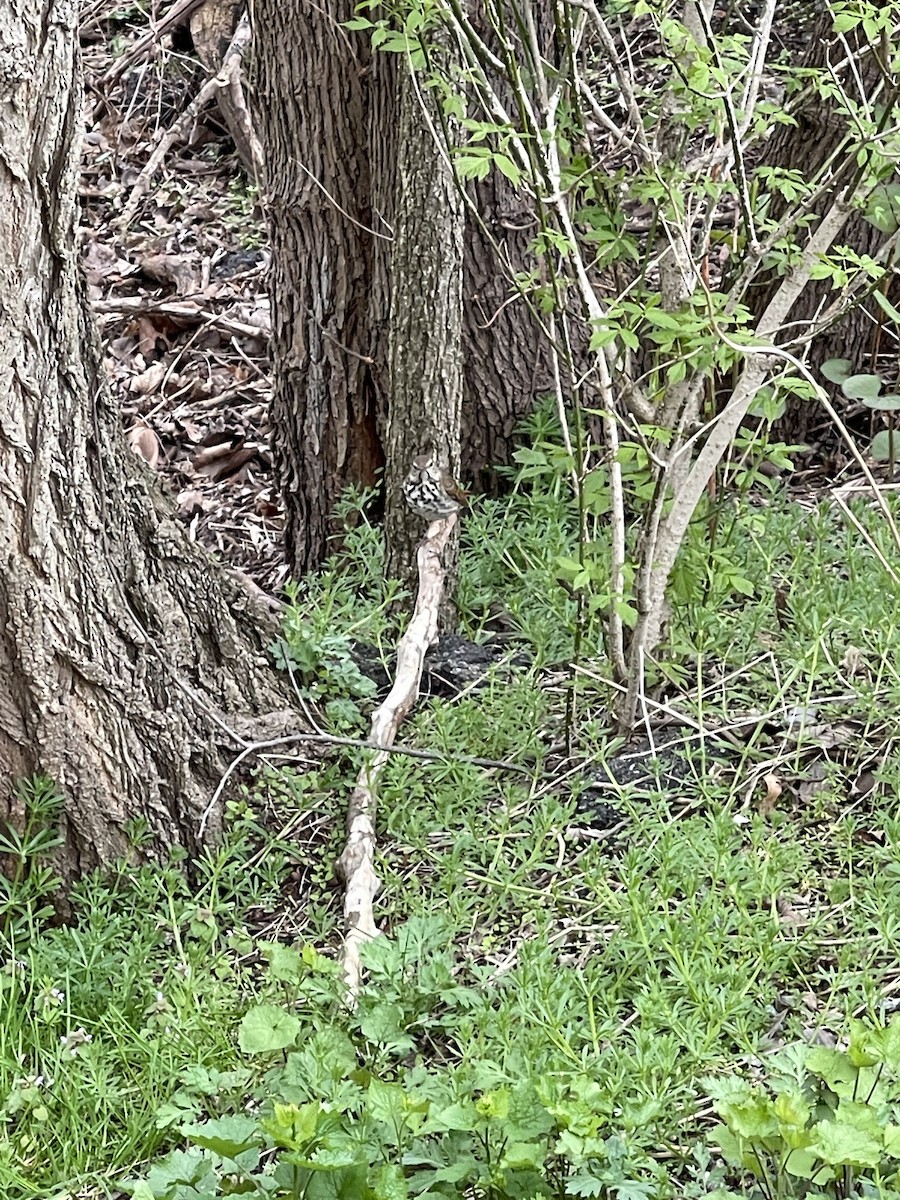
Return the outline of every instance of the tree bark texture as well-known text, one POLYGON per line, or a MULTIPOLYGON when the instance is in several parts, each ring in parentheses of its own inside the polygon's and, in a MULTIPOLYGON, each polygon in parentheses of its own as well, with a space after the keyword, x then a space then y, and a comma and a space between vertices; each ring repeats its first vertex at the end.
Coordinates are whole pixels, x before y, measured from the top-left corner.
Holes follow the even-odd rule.
MULTIPOLYGON (((467 213, 464 292, 465 389, 463 414, 462 467, 464 480, 471 480, 478 491, 497 491, 496 467, 510 465, 517 445, 514 435, 523 420, 531 413, 540 397, 553 391, 551 350, 545 332, 513 287, 512 276, 532 270, 537 262, 530 245, 539 231, 532 200, 523 199, 511 182, 495 168, 487 178, 470 186, 479 220, 467 213)), ((556 13, 551 0, 532 0, 529 17, 543 64, 556 63, 556 13)), ((488 40, 494 52, 503 57, 503 52, 490 31, 497 16, 496 6, 473 3, 468 15, 477 31, 488 40)), ((505 39, 515 45, 514 56, 527 76, 534 45, 519 36, 520 25, 506 12, 505 39)), ((517 109, 505 81, 495 77, 492 81, 510 113, 517 109)))
POLYGON ((370 307, 370 282, 373 266, 373 221, 367 118, 370 59, 367 35, 346 30, 342 24, 355 14, 352 0, 323 5, 307 0, 258 0, 254 11, 257 42, 257 116, 266 157, 266 195, 272 251, 270 282, 275 373, 272 414, 274 458, 285 498, 287 555, 292 569, 298 576, 320 564, 337 529, 332 518, 335 503, 348 484, 373 485, 382 461, 376 418, 377 406, 370 307))
MULTIPOLYGON (((839 145, 847 130, 847 118, 836 111, 835 106, 814 93, 796 111, 797 126, 778 125, 765 151, 765 164, 795 170, 804 180, 813 181, 839 145)), ((844 357, 854 363, 854 372, 874 371, 884 317, 876 302, 870 298, 842 318, 811 342, 808 362, 816 370, 829 358, 844 357)), ((826 63, 843 61, 849 47, 855 50, 859 43, 852 30, 843 42, 834 35, 830 13, 819 14, 802 66, 821 69, 826 63)), ((792 312, 790 334, 800 331, 835 297, 830 281, 811 281, 792 312)), ((860 214, 853 213, 842 231, 840 243, 863 255, 874 255, 886 237, 860 214)), ((816 411, 807 400, 791 399, 776 432, 786 441, 806 442, 816 411)), ((749 295, 749 303, 756 313, 763 312, 781 282, 780 277, 767 279, 749 295)), ((859 76, 866 92, 871 94, 880 77, 874 55, 869 53, 860 61, 859 76)), ((821 215, 830 205, 834 192, 828 191, 818 202, 814 211, 821 215)), ((845 72, 842 77, 851 95, 858 100, 852 74, 845 72)), ((888 294, 893 304, 900 302, 896 279, 892 277, 888 294)), ((776 216, 784 210, 783 200, 775 205, 776 216)), ((845 165, 835 161, 835 168, 845 165)))
POLYGON ((65 798, 65 846, 58 865, 64 880, 133 849, 128 829, 136 821, 150 831, 157 853, 175 845, 197 852, 199 817, 237 744, 231 732, 251 737, 262 713, 274 718, 264 728, 284 727, 288 700, 263 651, 271 632, 260 627, 254 602, 187 538, 151 473, 126 447, 102 372, 98 339, 84 295, 75 240, 76 191, 81 129, 81 87, 75 0, 26 0, 0 10, 0 678, 0 810, 14 825, 21 819, 11 802, 15 781, 38 771, 53 778, 65 798))
MULTIPOLYGON (((513 435, 541 395, 551 392, 553 384, 548 341, 522 300, 515 297, 510 280, 510 272, 524 272, 534 266, 534 257, 527 247, 538 231, 532 208, 498 170, 471 186, 471 195, 480 220, 465 208, 462 342, 464 367, 460 459, 461 479, 476 492, 497 491, 497 466, 509 466, 517 443, 513 435)), ((373 54, 369 128, 374 230, 391 232, 397 224, 395 211, 400 118, 397 79, 398 55, 373 54)), ((386 440, 390 390, 389 354, 387 328, 390 309, 392 242, 381 236, 375 240, 370 296, 373 369, 379 406, 379 431, 386 440)))
POLYGON ((539 398, 553 391, 550 345, 538 322, 512 288, 510 273, 524 272, 534 267, 534 256, 527 247, 538 231, 532 204, 523 201, 510 182, 497 170, 473 187, 474 201, 483 226, 469 213, 466 220, 463 331, 465 374, 461 448, 462 478, 478 492, 497 492, 497 466, 510 466, 517 443, 514 435, 539 398), (501 269, 497 246, 505 269, 501 269))
POLYGON ((369 321, 371 340, 372 373, 375 384, 378 435, 383 448, 387 439, 391 390, 390 375, 390 330, 391 279, 397 184, 397 163, 400 113, 398 81, 399 55, 386 53, 374 53, 371 58, 371 82, 368 111, 368 148, 370 168, 372 214, 374 239, 372 268, 369 281, 369 321))
MULTIPOLYGON (((432 94, 421 87, 421 81, 402 63, 399 69, 399 126, 392 264, 392 288, 389 342, 391 393, 386 449, 385 487, 386 574, 412 587, 416 578, 415 548, 424 531, 423 521, 410 512, 401 494, 401 484, 414 458, 430 447, 436 448, 442 462, 458 475, 462 397, 462 320, 463 206, 446 153, 439 150, 432 130, 440 131, 432 94)), ((453 538, 444 553, 444 567, 452 580, 459 537, 453 538)))
MULTIPOLYGON (((319 566, 337 529, 330 514, 342 490, 350 484, 372 486, 391 451, 388 423, 393 402, 388 326, 391 301, 400 145, 399 55, 369 52, 367 33, 348 32, 341 24, 354 14, 351 0, 324 7, 309 0, 259 0, 254 11, 257 42, 256 109, 266 157, 266 184, 273 263, 270 279, 275 375, 273 452, 285 499, 287 556, 296 575, 319 566)), ((527 246, 534 233, 533 219, 508 182, 498 174, 473 187, 484 228, 470 214, 466 221, 464 344, 465 388, 461 474, 479 490, 495 490, 495 466, 512 462, 513 432, 552 382, 545 338, 521 301, 514 299, 508 274, 534 265, 527 246), (502 268, 487 231, 500 246, 507 268, 502 268)), ((544 41, 552 24, 549 3, 541 0, 539 28, 544 41)), ((387 504, 399 469, 388 467, 387 504)), ((406 154, 407 169, 418 169, 419 160, 406 154)), ((423 153, 430 155, 417 131, 411 131, 423 153)), ((421 223, 422 214, 411 209, 409 219, 421 223)), ((445 218, 433 208, 431 218, 440 224, 445 218)))

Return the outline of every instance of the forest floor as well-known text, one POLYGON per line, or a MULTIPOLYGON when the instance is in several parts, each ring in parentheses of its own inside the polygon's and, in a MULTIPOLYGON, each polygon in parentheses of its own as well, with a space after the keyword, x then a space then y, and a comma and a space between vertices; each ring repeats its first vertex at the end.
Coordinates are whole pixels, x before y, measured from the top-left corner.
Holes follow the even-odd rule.
POLYGON ((194 49, 177 49, 189 37, 185 23, 158 42, 141 43, 146 30, 130 9, 97 2, 83 16, 82 31, 87 107, 81 192, 83 263, 106 354, 107 373, 122 408, 129 442, 168 483, 182 517, 198 541, 275 596, 287 580, 281 549, 282 506, 272 483, 268 420, 271 385, 267 352, 270 323, 266 276, 269 257, 257 186, 249 180, 214 102, 186 127, 152 177, 141 178, 153 149, 176 124, 210 75, 194 49))
MULTIPOLYGON (((644 740, 624 747, 607 729, 611 690, 591 652, 600 630, 587 627, 584 652, 572 670, 577 604, 557 580, 557 559, 573 549, 572 508, 553 479, 536 476, 505 499, 476 501, 465 527, 458 596, 466 635, 500 649, 483 679, 422 703, 401 733, 404 744, 435 753, 434 761, 394 755, 380 784, 378 919, 387 935, 368 948, 366 987, 355 1010, 344 1008, 334 963, 342 906, 332 869, 358 759, 354 751, 314 763, 267 760, 253 786, 229 803, 227 841, 191 872, 121 865, 80 885, 74 924, 53 927, 45 858, 57 802, 51 787, 25 788, 33 825, 13 852, 22 869, 3 901, 3 967, 0 974, 0 1194, 12 1200, 206 1200, 234 1194, 274 1197, 597 1195, 625 1200, 723 1195, 801 1196, 809 1178, 832 1196, 875 1161, 888 1179, 899 1159, 888 1129, 900 1094, 898 1041, 872 1034, 890 1023, 900 995, 899 632, 894 593, 877 555, 896 562, 897 546, 864 497, 853 505, 871 540, 860 538, 831 494, 757 489, 722 505, 714 555, 702 528, 690 536, 676 588, 672 662, 647 708, 644 740), (473 755, 505 764, 491 771, 468 761, 473 755)), ((273 595, 286 583, 268 444, 266 253, 261 213, 212 110, 172 152, 125 229, 116 224, 158 133, 174 122, 208 75, 181 41, 131 60, 135 13, 96 4, 83 20, 89 112, 85 142, 83 254, 111 375, 131 443, 166 480, 194 536, 273 595)), ((377 531, 360 512, 339 556, 294 595, 284 633, 308 699, 335 732, 364 737, 374 660, 389 668, 394 637, 377 531)))

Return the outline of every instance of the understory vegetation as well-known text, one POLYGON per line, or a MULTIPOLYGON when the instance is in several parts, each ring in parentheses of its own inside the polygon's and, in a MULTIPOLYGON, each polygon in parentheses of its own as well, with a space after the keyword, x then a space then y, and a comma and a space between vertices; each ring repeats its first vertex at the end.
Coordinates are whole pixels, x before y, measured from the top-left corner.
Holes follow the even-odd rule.
MULTIPOLYGON (((639 79, 575 71, 589 16, 603 61, 614 58, 597 5, 573 2, 553 66, 528 37, 534 71, 496 57, 455 4, 383 12, 367 0, 350 26, 416 66, 420 37, 435 34, 436 63, 455 44, 466 66, 426 77, 455 122, 467 88, 477 97, 452 157, 461 184, 498 170, 540 205, 534 268, 514 280, 553 337, 557 391, 529 418, 500 498, 476 497, 461 519, 456 658, 484 650, 467 679, 435 664, 378 781, 378 937, 365 946, 363 987, 351 1006, 339 963, 343 896, 333 873, 374 707, 384 695, 412 598, 384 576, 384 542, 369 492, 343 496, 344 533, 323 570, 287 587, 269 443, 268 297, 253 292, 263 268, 265 190, 232 179, 216 202, 190 203, 184 180, 159 186, 150 218, 105 241, 88 230, 85 261, 135 450, 174 483, 181 520, 234 566, 241 536, 259 553, 255 583, 290 600, 273 657, 289 678, 311 736, 241 761, 227 780, 224 842, 195 861, 155 862, 147 829, 131 826, 129 857, 78 884, 62 912, 52 863, 64 807, 50 779, 21 780, 11 825, 0 829, 0 1198, 11 1200, 402 1200, 405 1196, 486 1200, 900 1199, 900 757, 895 715, 900 709, 894 339, 864 375, 846 358, 805 366, 810 341, 864 294, 897 326, 900 312, 887 298, 898 234, 896 106, 900 59, 884 64, 889 27, 875 5, 833 4, 836 29, 879 47, 877 88, 857 94, 822 68, 794 70, 794 49, 775 40, 771 78, 762 76, 774 5, 746 6, 757 26, 716 41, 703 5, 694 34, 667 18, 639 79), (810 92, 835 103, 851 130, 813 183, 761 161, 784 88, 795 106, 810 92), (823 378, 857 406, 811 449, 775 441, 780 418, 806 404, 834 412, 823 378), (203 305, 244 303, 217 332, 213 306, 154 307, 128 291, 175 261, 187 296, 213 281, 203 305), (788 318, 804 284, 826 280, 838 297, 797 332, 788 318), (877 258, 839 245, 851 208, 886 238, 877 258), (780 273, 762 317, 745 307, 749 285, 763 267, 780 273), (196 221, 197 279, 186 268, 185 211, 196 221), (818 199, 832 222, 818 242, 809 231, 818 199), (144 258, 150 228, 173 238, 144 258), (213 254, 210 212, 228 228, 213 254), (522 128, 507 115, 506 94, 519 101, 522 128), (596 379, 575 362, 582 341, 596 379), (808 477, 789 481, 801 451, 808 477)), ((95 106, 111 124, 90 132, 85 214, 105 223, 120 200, 117 105, 95 106)), ((96 80, 108 72, 99 26, 132 20, 131 7, 81 22, 96 80)), ((234 169, 205 134, 190 170, 234 169)), ((181 81, 180 50, 160 76, 181 81)))
MULTIPOLYGON (((3 852, 14 866, 4 899, 0 1034, 0 1193, 11 1200, 129 1196, 144 1200, 207 1200, 212 1197, 607 1196, 628 1200, 699 1195, 893 1195, 899 1162, 900 1038, 891 1023, 900 938, 900 823, 895 812, 900 763, 891 714, 900 705, 895 608, 882 564, 829 498, 769 488, 720 502, 697 518, 678 584, 670 660, 660 666, 645 754, 623 748, 597 715, 608 710, 608 687, 591 656, 599 635, 561 574, 580 521, 564 489, 526 469, 508 500, 477 502, 465 526, 459 595, 463 632, 506 651, 480 687, 424 702, 405 729, 403 744, 432 752, 430 760, 395 753, 382 780, 379 815, 382 937, 366 953, 367 983, 354 1012, 346 1009, 335 957, 341 901, 331 874, 359 752, 349 748, 267 762, 242 797, 230 802, 227 842, 189 871, 139 866, 141 830, 133 829, 134 859, 76 889, 73 921, 58 926, 49 903, 56 796, 45 780, 22 787, 27 833, 5 836, 3 852), (718 554, 699 552, 716 520, 718 554)), ((294 679, 330 730, 354 734, 348 707, 365 712, 377 687, 350 654, 363 643, 388 657, 395 632, 380 568, 380 533, 349 500, 354 518, 339 555, 295 596, 282 655, 323 667, 294 679)), ((852 511, 888 557, 881 515, 861 500, 852 511)))

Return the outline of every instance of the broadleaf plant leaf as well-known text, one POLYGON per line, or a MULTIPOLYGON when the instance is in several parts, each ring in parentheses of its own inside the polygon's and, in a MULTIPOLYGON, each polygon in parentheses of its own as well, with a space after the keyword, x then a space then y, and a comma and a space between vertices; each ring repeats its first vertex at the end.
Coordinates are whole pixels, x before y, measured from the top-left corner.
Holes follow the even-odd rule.
POLYGON ((875 400, 881 391, 882 382, 879 376, 872 374, 856 374, 848 377, 841 382, 841 389, 846 397, 850 399, 869 400, 875 400))
POLYGON ((900 312, 887 298, 881 291, 874 291, 873 297, 882 309, 896 324, 900 325, 900 312))
POLYGON ((249 1010, 240 1023, 238 1039, 240 1047, 245 1053, 265 1053, 283 1049, 293 1044, 297 1037, 301 1024, 300 1019, 294 1014, 274 1005, 259 1005, 249 1010))
POLYGON ((828 359, 823 363, 820 369, 823 376, 832 383, 840 384, 852 374, 852 364, 849 359, 841 358, 828 359))
POLYGON ((865 219, 873 225, 881 232, 887 234, 894 234, 900 227, 900 185, 892 183, 879 185, 874 188, 867 201, 864 212, 865 219))
POLYGON ((900 395, 892 394, 869 399, 863 398, 863 402, 866 406, 878 411, 896 411, 900 410, 900 395))
POLYGON ((870 446, 870 456, 878 462, 888 462, 892 457, 896 460, 900 457, 900 431, 891 431, 883 430, 876 434, 870 446), (893 454, 891 447, 893 442, 893 454))

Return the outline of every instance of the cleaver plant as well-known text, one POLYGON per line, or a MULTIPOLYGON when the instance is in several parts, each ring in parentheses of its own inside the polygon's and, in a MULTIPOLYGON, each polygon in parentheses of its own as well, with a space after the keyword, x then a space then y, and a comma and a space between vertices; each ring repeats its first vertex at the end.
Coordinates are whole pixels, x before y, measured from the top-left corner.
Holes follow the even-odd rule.
POLYGON ((511 289, 541 323, 553 348, 556 404, 562 428, 563 458, 582 522, 578 554, 560 565, 566 585, 586 598, 584 613, 603 611, 605 647, 622 697, 618 717, 625 728, 635 723, 650 666, 665 636, 668 584, 690 523, 703 504, 721 463, 746 432, 760 394, 828 400, 802 360, 810 341, 877 285, 891 265, 896 234, 885 232, 883 250, 863 257, 840 243, 850 213, 873 211, 892 185, 900 151, 896 118, 900 80, 900 3, 834 0, 830 5, 835 51, 821 71, 785 63, 772 29, 778 0, 714 11, 710 0, 560 0, 537 4, 516 0, 404 0, 390 7, 364 0, 352 25, 371 28, 373 45, 398 53, 441 98, 446 127, 433 130, 452 159, 461 187, 498 170, 529 206, 534 225, 533 268, 510 279, 511 289), (794 109, 813 92, 829 105, 840 128, 833 153, 813 178, 765 164, 765 142, 775 123, 794 123, 794 109), (792 310, 813 280, 830 281, 832 291, 813 320, 792 325, 792 310), (753 287, 775 276, 761 311, 752 312, 753 287), (600 504, 609 533, 602 543, 590 533, 600 504))

